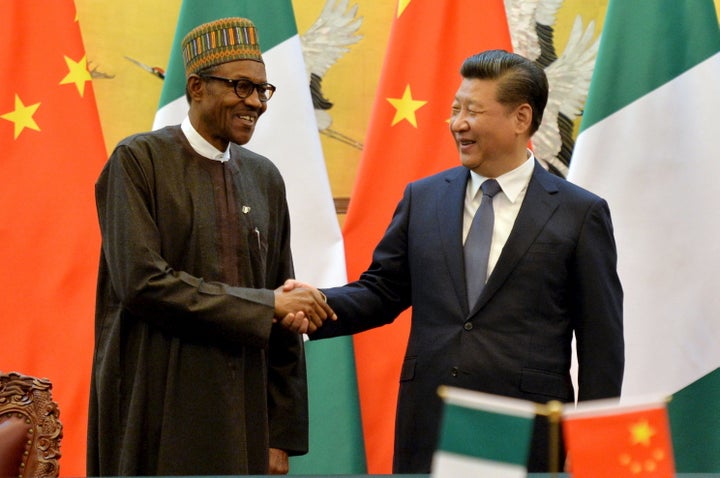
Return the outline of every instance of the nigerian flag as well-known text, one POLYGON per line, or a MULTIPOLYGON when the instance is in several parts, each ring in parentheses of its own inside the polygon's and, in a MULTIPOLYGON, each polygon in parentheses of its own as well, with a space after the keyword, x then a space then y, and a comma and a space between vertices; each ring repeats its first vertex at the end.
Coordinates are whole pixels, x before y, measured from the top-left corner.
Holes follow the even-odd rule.
POLYGON ((439 392, 444 401, 443 414, 439 444, 433 457, 432 478, 451 478, 471 476, 501 478, 526 478, 526 463, 529 451, 536 409, 536 405, 532 402, 482 393, 469 390, 442 386, 439 392))
POLYGON ((720 367, 712 372, 689 385, 671 396, 667 406, 670 422, 675 459, 676 471, 680 473, 720 473, 720 405, 720 367))
MULTIPOLYGON (((321 288, 343 284, 346 280, 343 242, 336 216, 315 119, 300 41, 290 0, 184 0, 182 4, 154 128, 180 123, 187 114, 188 106, 185 97, 185 79, 180 47, 184 35, 197 25, 224 17, 239 16, 251 19, 257 27, 269 82, 278 88, 258 123, 252 140, 245 147, 269 158, 278 166, 286 183, 292 230, 292 247, 297 278, 321 288)), ((310 454, 291 459, 291 472, 317 474, 338 473, 364 473, 365 467, 351 337, 313 343, 306 342, 310 404, 310 454)))
POLYGON ((718 187, 720 164, 717 154, 720 125, 720 35, 716 10, 712 0, 610 0, 586 107, 570 167, 569 179, 607 198, 612 213, 618 250, 618 271, 625 293, 626 370, 623 386, 623 397, 660 393, 668 396, 720 366, 720 293, 720 223, 718 187))

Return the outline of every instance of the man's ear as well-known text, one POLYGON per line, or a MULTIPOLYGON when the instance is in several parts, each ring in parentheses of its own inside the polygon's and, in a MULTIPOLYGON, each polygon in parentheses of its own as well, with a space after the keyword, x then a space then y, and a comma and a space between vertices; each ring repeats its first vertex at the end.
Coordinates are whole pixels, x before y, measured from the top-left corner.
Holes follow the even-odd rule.
POLYGON ((527 133, 528 135, 531 128, 532 120, 533 116, 532 108, 528 103, 523 103, 517 107, 515 111, 516 129, 516 133, 521 134, 527 133))
POLYGON ((193 74, 188 77, 186 84, 186 88, 189 96, 191 100, 197 100, 202 97, 204 90, 204 83, 198 75, 193 74))

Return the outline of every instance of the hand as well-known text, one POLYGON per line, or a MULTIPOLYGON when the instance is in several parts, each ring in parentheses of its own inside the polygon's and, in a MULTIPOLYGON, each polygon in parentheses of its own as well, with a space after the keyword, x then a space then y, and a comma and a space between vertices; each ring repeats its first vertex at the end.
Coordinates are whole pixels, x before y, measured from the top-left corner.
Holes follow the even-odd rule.
POLYGON ((286 452, 282 450, 274 448, 269 448, 269 474, 287 474, 289 471, 289 465, 288 456, 286 452))
MULTIPOLYGON (((294 279, 287 279, 283 285, 282 288, 283 291, 290 291, 296 288, 306 288, 315 289, 321 296, 324 303, 327 303, 327 297, 320 291, 311 285, 307 283, 294 279)), ((337 316, 333 314, 331 318, 333 320, 337 320, 337 316)))
POLYGON ((284 285, 275 289, 275 320, 290 330, 304 330, 303 319, 308 321, 306 333, 312 333, 320 327, 325 319, 337 320, 337 316, 329 306, 324 295, 316 288, 307 284, 292 280, 288 280, 284 285))
POLYGON ((317 326, 309 321, 303 312, 301 311, 295 313, 291 313, 280 319, 273 319, 275 323, 280 323, 285 328, 297 334, 304 334, 311 333, 317 330, 317 326))
MULTIPOLYGON (((313 286, 307 283, 300 281, 296 279, 287 279, 283 285, 282 288, 283 291, 290 291, 296 288, 313 288, 313 286)), ((323 299, 326 303, 326 299, 323 293, 323 299)))

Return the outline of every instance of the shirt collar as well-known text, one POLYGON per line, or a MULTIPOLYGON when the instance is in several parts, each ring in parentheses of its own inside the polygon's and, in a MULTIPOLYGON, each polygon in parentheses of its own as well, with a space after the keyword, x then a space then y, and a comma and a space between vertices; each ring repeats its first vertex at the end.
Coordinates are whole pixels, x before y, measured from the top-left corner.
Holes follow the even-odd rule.
POLYGON ((217 149, 198 133, 191 123, 189 117, 185 117, 181 125, 182 130, 191 146, 195 152, 204 157, 213 160, 224 162, 230 159, 230 144, 224 152, 217 149))
MULTIPOLYGON (((535 159, 532 151, 528 150, 528 159, 516 168, 496 178, 502 189, 502 191, 512 204, 515 202, 520 194, 528 185, 533 172, 535 159)), ((481 185, 487 178, 470 170, 470 197, 475 197, 481 185)))

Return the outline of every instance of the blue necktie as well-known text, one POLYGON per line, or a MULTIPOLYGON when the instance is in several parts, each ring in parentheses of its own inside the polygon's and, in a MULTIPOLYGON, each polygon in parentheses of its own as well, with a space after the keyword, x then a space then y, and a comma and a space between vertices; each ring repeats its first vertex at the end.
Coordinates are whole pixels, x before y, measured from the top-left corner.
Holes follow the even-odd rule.
POLYGON ((468 303, 470 310, 474 307, 484 287, 488 269, 488 261, 494 223, 494 214, 492 202, 493 196, 500 192, 501 188, 497 181, 493 179, 489 179, 482 183, 481 188, 483 193, 480 205, 473 219, 464 247, 465 269, 468 303))

